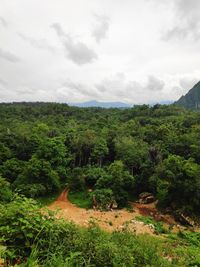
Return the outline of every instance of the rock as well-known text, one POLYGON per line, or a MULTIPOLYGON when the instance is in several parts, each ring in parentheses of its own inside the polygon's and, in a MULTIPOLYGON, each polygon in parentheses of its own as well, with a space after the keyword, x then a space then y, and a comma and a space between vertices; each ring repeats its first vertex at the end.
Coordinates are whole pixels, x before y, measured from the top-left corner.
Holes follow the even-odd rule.
POLYGON ((148 196, 152 196, 152 194, 148 192, 141 192, 143 193, 139 194, 139 198, 142 199, 144 199, 148 197, 148 196))
POLYGON ((154 196, 150 193, 148 192, 144 192, 140 194, 139 197, 139 203, 142 204, 148 204, 154 202, 155 200, 154 196))
POLYGON ((151 203, 155 201, 155 199, 153 195, 150 195, 152 196, 148 196, 145 200, 146 205, 147 204, 151 203))
POLYGON ((194 227, 195 226, 195 222, 189 217, 181 213, 182 214, 178 214, 177 217, 178 221, 184 225, 186 225, 194 227))
POLYGON ((149 224, 149 228, 153 230, 155 230, 155 226, 153 224, 149 224))

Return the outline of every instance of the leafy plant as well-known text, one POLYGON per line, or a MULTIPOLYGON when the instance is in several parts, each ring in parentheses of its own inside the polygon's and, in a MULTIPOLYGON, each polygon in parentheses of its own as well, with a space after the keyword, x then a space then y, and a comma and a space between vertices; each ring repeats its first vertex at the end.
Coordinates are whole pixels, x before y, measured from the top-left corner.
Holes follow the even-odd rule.
POLYGON ((148 216, 136 216, 136 220, 140 221, 147 225, 151 225, 150 224, 154 226, 155 232, 155 233, 159 234, 166 233, 168 232, 164 226, 163 226, 162 222, 155 221, 152 217, 148 216))

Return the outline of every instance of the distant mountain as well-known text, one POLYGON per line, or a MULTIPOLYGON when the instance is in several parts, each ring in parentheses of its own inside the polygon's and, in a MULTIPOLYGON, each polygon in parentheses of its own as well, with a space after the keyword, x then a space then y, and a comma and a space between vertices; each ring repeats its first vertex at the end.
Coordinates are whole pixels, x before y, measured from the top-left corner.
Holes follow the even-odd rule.
POLYGON ((190 89, 188 93, 184 96, 183 96, 177 101, 174 104, 182 106, 186 108, 195 109, 200 109, 200 81, 191 89, 190 89))
POLYGON ((94 100, 92 101, 85 102, 79 103, 68 103, 69 106, 86 107, 93 107, 110 108, 130 108, 133 106, 125 103, 119 102, 101 102, 94 100))

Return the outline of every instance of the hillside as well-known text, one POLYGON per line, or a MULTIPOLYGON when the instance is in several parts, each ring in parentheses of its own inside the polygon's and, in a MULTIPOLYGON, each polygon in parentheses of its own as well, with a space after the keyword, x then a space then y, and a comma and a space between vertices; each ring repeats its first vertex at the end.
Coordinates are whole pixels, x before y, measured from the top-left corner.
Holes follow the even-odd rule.
POLYGON ((39 266, 43 267, 60 266, 100 267, 105 266, 127 267, 138 266, 166 267, 199 266, 199 255, 200 181, 200 143, 199 138, 200 126, 200 113, 189 110, 173 105, 157 105, 153 106, 143 105, 125 109, 109 109, 93 107, 89 108, 71 107, 65 104, 49 103, 12 103, 0 105, 0 266, 39 266), (41 205, 48 205, 50 211, 41 212, 41 205))
POLYGON ((182 107, 193 109, 200 109, 200 81, 191 89, 190 89, 188 93, 184 96, 183 96, 177 101, 174 103, 177 105, 184 106, 182 107))
POLYGON ((94 100, 85 102, 77 103, 69 103, 70 106, 85 107, 93 107, 110 108, 130 108, 131 106, 131 105, 121 102, 102 102, 94 100))

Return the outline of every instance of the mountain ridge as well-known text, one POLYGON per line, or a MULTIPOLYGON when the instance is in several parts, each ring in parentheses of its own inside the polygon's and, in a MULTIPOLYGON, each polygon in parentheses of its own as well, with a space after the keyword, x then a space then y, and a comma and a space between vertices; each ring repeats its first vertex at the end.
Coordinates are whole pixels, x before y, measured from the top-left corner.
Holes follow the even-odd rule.
MULTIPOLYGON (((91 107, 109 108, 131 108, 136 105, 143 105, 141 104, 130 104, 122 102, 116 101, 115 103, 114 101, 108 102, 99 101, 95 100, 90 100, 92 101, 80 102, 76 102, 66 103, 70 106, 81 107, 86 107, 84 108, 91 107)), ((147 104, 147 105, 152 106, 157 105, 155 104, 167 105, 171 104, 174 102, 170 100, 166 100, 164 101, 155 101, 147 104)))
POLYGON ((68 103, 69 106, 86 107, 92 107, 109 108, 131 108, 133 105, 121 102, 115 101, 117 102, 104 102, 93 100, 89 101, 77 103, 75 102, 73 103, 68 103))
POLYGON ((182 106, 186 108, 195 109, 200 109, 200 81, 194 85, 187 93, 179 98, 174 104, 182 106))

